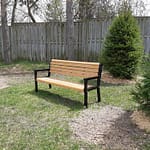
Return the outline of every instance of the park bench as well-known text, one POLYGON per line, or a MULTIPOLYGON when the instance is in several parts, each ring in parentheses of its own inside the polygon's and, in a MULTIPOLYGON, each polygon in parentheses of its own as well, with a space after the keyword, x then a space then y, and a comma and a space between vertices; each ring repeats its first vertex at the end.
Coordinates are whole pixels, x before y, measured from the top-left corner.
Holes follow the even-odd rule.
POLYGON ((88 91, 90 91, 96 89, 97 91, 97 98, 99 103, 101 100, 100 89, 100 85, 102 69, 102 64, 93 62, 89 62, 73 61, 66 60, 52 59, 51 61, 48 69, 44 69, 34 70, 35 86, 35 91, 38 92, 38 82, 40 82, 45 83, 49 85, 49 88, 51 88, 51 85, 54 85, 62 87, 76 90, 84 93, 84 105, 87 109, 88 105, 88 91), (51 76, 53 74, 58 74, 68 76, 73 76, 82 78, 83 82, 83 84, 75 83, 67 81, 65 81, 57 79, 56 78, 51 76), (46 77, 38 77, 38 72, 42 72, 44 71, 48 71, 48 76, 46 77), (89 85, 89 81, 92 80, 96 80, 96 85, 89 85))

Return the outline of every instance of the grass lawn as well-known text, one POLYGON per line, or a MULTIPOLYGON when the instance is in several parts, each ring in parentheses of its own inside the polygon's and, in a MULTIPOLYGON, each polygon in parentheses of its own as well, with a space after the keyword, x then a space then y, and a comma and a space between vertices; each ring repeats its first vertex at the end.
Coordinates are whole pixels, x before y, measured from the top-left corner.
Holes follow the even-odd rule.
MULTIPOLYGON (((44 84, 40 84, 38 93, 34 93, 34 83, 32 79, 32 82, 28 82, 24 84, 20 84, 9 87, 5 89, 0 89, 0 149, 11 150, 20 150, 25 149, 36 150, 77 150, 82 148, 89 149, 100 149, 100 146, 77 141, 73 139, 68 124, 69 119, 79 114, 79 112, 83 110, 83 94, 78 92, 66 89, 60 88, 55 86, 51 89, 48 89, 48 86, 44 84)), ((102 102, 96 104, 96 91, 90 92, 89 97, 89 108, 95 109, 99 109, 103 105, 112 105, 121 107, 127 110, 134 110, 136 107, 136 103, 132 101, 130 93, 134 85, 120 85, 106 84, 102 83, 101 93, 102 97, 102 102)), ((22 63, 18 63, 26 70, 32 70, 34 67, 37 68, 38 64, 22 63)), ((0 69, 5 69, 7 66, 1 66, 0 69)), ((43 64, 42 67, 46 68, 46 64, 43 64)))

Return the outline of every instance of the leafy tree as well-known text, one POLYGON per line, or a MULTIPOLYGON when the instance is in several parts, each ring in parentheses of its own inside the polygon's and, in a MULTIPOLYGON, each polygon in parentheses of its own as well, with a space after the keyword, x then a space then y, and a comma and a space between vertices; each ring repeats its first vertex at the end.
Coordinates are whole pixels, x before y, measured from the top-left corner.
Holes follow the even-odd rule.
POLYGON ((32 21, 33 22, 35 23, 36 21, 34 16, 33 13, 38 10, 38 7, 37 2, 40 0, 19 0, 20 7, 21 6, 26 6, 27 8, 28 15, 32 21))
POLYGON ((99 20, 103 20, 105 19, 114 17, 119 11, 123 9, 125 5, 124 4, 129 7, 132 11, 134 15, 140 16, 144 15, 146 8, 145 10, 145 5, 144 0, 116 0, 114 1, 110 0, 73 0, 77 3, 74 4, 76 5, 75 10, 75 19, 85 20, 89 20, 94 18, 99 20))
POLYGON ((64 17, 63 5, 61 0, 51 0, 47 3, 46 8, 46 12, 45 10, 46 17, 46 21, 50 21, 53 20, 58 21, 62 21, 64 17))
POLYGON ((108 35, 106 37, 104 44, 102 57, 102 61, 105 66, 105 67, 113 76, 118 77, 124 78, 131 79, 136 72, 137 67, 138 63, 140 60, 141 53, 143 48, 142 40, 140 34, 139 28, 135 19, 132 15, 130 10, 125 10, 121 12, 120 12, 119 16, 116 17, 113 21, 111 26, 110 26, 108 35))
POLYGON ((36 22, 34 14, 35 15, 36 13, 36 15, 38 14, 39 6, 39 0, 7 0, 7 4, 6 2, 7 8, 7 12, 8 16, 7 14, 8 23, 14 24, 13 23, 21 21, 25 21, 26 18, 30 18, 32 22, 36 22))
POLYGON ((123 7, 125 7, 131 10, 134 15, 137 16, 141 16, 145 15, 145 9, 146 11, 144 0, 122 0, 120 4, 120 2, 119 0, 116 4, 116 9, 118 12, 123 9, 125 8, 123 7))
POLYGON ((111 4, 111 0, 79 0, 78 4, 79 6, 78 10, 75 16, 76 20, 78 17, 78 19, 83 20, 89 20, 95 18, 99 19, 104 18, 106 18, 114 16, 115 12, 115 9, 113 9, 114 7, 112 3, 111 4))
POLYGON ((145 58, 144 57, 144 62, 142 66, 143 70, 144 68, 144 72, 143 79, 141 81, 136 83, 136 87, 134 91, 132 92, 134 100, 140 104, 140 106, 144 107, 142 108, 147 108, 149 107, 150 109, 150 56, 145 58))
POLYGON ((82 20, 89 19, 93 18, 93 12, 92 14, 93 7, 94 5, 92 4, 94 3, 89 0, 80 0, 79 3, 79 19, 82 20))

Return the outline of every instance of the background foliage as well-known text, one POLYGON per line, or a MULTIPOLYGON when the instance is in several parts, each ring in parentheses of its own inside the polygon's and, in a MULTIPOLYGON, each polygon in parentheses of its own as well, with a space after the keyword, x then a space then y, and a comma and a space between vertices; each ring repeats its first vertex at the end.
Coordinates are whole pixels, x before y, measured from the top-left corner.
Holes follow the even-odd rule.
POLYGON ((142 40, 140 36, 140 32, 137 23, 135 19, 132 15, 130 11, 125 11, 120 13, 118 17, 115 18, 110 27, 108 35, 106 37, 104 44, 103 52, 102 57, 102 61, 105 66, 106 69, 114 76, 124 78, 131 79, 136 72, 137 65, 140 60, 141 53, 143 48, 142 40))
POLYGON ((150 110, 150 56, 146 56, 147 57, 144 57, 142 67, 144 72, 143 79, 139 82, 136 84, 136 87, 132 94, 133 94, 133 96, 134 100, 140 104, 140 106, 144 107, 142 108, 148 108, 148 106, 150 110))

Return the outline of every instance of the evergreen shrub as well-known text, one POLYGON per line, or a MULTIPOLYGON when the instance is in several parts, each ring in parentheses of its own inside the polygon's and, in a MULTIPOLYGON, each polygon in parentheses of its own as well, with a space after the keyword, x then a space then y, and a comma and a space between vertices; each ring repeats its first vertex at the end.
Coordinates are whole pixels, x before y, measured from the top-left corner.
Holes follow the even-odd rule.
POLYGON ((103 48, 102 52, 101 61, 104 65, 104 66, 113 76, 123 78, 130 79, 136 74, 136 70, 138 65, 139 60, 140 62, 140 57, 142 53, 143 47, 140 31, 137 23, 135 19, 130 11, 127 11, 120 13, 113 21, 110 27, 107 35, 105 39, 103 48))
POLYGON ((150 55, 149 57, 145 57, 144 59, 144 63, 143 63, 142 67, 144 71, 143 79, 140 81, 136 83, 136 87, 134 91, 132 92, 134 100, 140 104, 140 106, 144 107, 145 108, 149 108, 150 111, 150 55))

